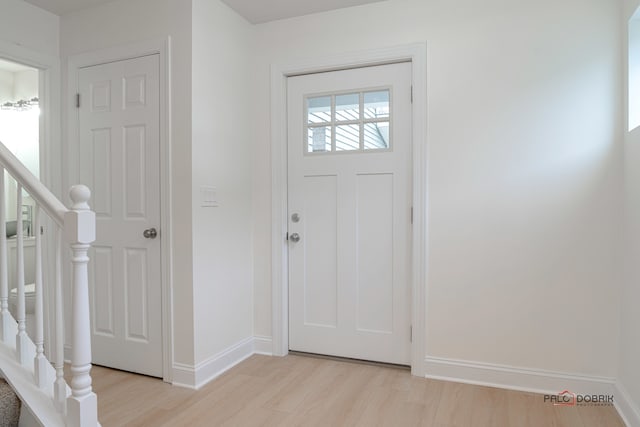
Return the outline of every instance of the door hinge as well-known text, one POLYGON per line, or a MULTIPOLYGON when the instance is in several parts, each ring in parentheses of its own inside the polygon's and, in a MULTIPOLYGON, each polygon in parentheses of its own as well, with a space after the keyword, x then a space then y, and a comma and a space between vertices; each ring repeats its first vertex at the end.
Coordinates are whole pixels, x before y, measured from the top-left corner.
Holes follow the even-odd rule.
POLYGON ((413 330, 411 325, 410 327, 410 342, 414 341, 413 340, 413 330))
POLYGON ((80 95, 78 92, 76 95, 76 108, 80 108, 80 95))

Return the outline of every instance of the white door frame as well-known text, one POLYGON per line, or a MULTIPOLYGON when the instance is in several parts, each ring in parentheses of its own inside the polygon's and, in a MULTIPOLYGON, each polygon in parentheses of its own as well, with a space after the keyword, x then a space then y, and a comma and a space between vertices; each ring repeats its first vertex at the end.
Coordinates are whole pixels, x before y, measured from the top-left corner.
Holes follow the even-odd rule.
POLYGON ((291 76, 385 64, 410 61, 412 65, 413 98, 412 113, 413 214, 411 280, 411 295, 413 336, 411 354, 411 370, 413 375, 424 376, 426 317, 427 265, 427 149, 426 143, 427 81, 427 53, 426 42, 394 47, 376 49, 353 53, 281 64, 274 64, 271 68, 271 104, 272 232, 272 355, 283 356, 288 354, 288 246, 286 240, 288 207, 287 202, 287 107, 286 102, 287 78, 291 76))
POLYGON ((69 57, 67 71, 67 138, 68 142, 66 153, 68 161, 66 165, 67 175, 66 185, 78 182, 79 176, 79 134, 79 111, 76 107, 76 94, 80 91, 78 78, 80 68, 155 54, 159 54, 160 66, 160 175, 161 219, 160 229, 162 233, 161 246, 161 272, 162 302, 161 313, 162 317, 163 381, 172 383, 173 349, 172 252, 172 232, 170 216, 172 199, 170 162, 171 158, 170 105, 171 96, 170 85, 171 79, 170 70, 171 38, 153 40, 124 46, 109 48, 69 57))
MULTIPOLYGON (((58 197, 62 200, 64 191, 61 185, 62 175, 61 161, 60 116, 60 61, 58 57, 34 51, 17 44, 0 41, 0 58, 38 69, 39 73, 38 83, 39 101, 41 112, 40 120, 39 139, 40 181, 58 197)), ((53 314, 47 301, 51 301, 48 288, 44 287, 44 316, 46 320, 44 324, 44 339, 45 351, 49 354, 54 354, 55 350, 50 338, 53 333, 53 314)), ((45 235, 44 266, 46 277, 52 277, 53 260, 50 254, 55 254, 56 246, 54 238, 50 238, 45 235)), ((54 222, 45 215, 44 225, 45 229, 54 230, 54 222)))

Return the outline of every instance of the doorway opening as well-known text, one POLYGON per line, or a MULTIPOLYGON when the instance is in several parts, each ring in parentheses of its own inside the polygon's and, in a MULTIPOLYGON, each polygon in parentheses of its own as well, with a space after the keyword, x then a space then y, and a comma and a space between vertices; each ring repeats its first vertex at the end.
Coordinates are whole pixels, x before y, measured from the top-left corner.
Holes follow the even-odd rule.
MULTIPOLYGON (((27 168, 39 180, 41 173, 40 162, 40 103, 39 70, 19 63, 0 59, 0 140, 27 168)), ((22 215, 24 242, 24 252, 27 328, 29 336, 34 337, 35 322, 33 321, 35 306, 35 234, 32 226, 35 202, 29 194, 23 190, 22 205, 17 207, 17 182, 5 171, 5 217, 7 222, 8 254, 9 309, 16 318, 17 303, 16 276, 16 227, 18 214, 22 215)))
POLYGON ((427 136, 426 132, 427 90, 427 54, 426 43, 416 43, 388 48, 379 48, 348 53, 342 53, 317 59, 299 60, 271 65, 271 88, 273 112, 271 116, 271 164, 273 173, 271 185, 273 226, 272 231, 272 353, 283 357, 289 353, 289 251, 288 230, 290 220, 288 194, 287 87, 289 77, 332 71, 404 62, 410 62, 412 70, 412 116, 419 119, 412 122, 412 202, 413 212, 411 259, 411 375, 425 376, 425 357, 427 353, 426 326, 427 274, 427 212, 428 197, 427 190, 427 136))
POLYGON ((289 350, 406 365, 411 363, 411 285, 410 281, 412 177, 411 136, 412 111, 411 102, 411 62, 397 63, 290 77, 287 82, 288 130, 288 174, 289 236, 289 350))

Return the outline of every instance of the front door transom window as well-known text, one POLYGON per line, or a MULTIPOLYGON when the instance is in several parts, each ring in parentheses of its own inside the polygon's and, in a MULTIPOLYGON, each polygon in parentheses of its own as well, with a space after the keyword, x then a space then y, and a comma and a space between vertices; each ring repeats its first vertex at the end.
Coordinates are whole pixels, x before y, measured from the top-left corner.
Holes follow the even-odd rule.
POLYGON ((378 89, 349 93, 340 93, 317 96, 307 96, 304 104, 306 109, 306 123, 304 127, 306 135, 305 153, 332 153, 362 151, 387 150, 391 148, 390 133, 390 126, 391 120, 390 111, 391 93, 390 89, 378 89))

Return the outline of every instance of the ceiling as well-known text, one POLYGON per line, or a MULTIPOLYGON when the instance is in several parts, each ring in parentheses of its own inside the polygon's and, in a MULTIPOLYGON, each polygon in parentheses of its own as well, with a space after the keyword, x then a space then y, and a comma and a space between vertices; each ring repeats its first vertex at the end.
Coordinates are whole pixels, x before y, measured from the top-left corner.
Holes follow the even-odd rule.
POLYGON ((83 9, 86 9, 101 4, 110 2, 115 0, 25 0, 25 1, 60 16, 64 15, 68 13, 83 9))
MULTIPOLYGON (((255 24, 337 9, 382 1, 383 0, 262 0, 222 0, 251 23, 255 24)), ((79 10, 93 7, 97 5, 110 2, 115 0, 26 0, 27 2, 60 16, 79 10)))
POLYGON ((222 0, 242 16, 250 22, 256 24, 315 13, 365 4, 378 2, 384 0, 275 0, 222 0))

